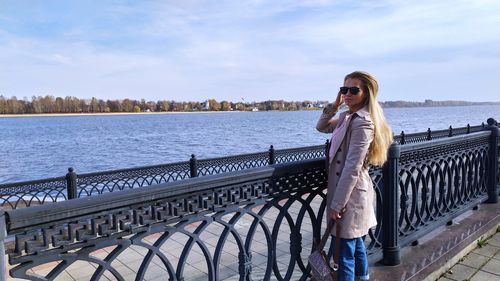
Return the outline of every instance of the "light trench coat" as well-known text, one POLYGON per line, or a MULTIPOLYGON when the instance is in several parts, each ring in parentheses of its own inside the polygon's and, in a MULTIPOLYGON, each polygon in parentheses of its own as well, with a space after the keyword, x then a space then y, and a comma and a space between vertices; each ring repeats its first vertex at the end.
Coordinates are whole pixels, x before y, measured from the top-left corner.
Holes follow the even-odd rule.
MULTIPOLYGON (((374 126, 366 106, 353 114, 339 133, 335 143, 330 143, 330 150, 333 150, 333 159, 329 159, 328 176, 327 203, 328 216, 332 210, 339 212, 343 211, 342 217, 338 222, 341 226, 340 237, 346 239, 361 237, 367 234, 369 230, 377 224, 373 202, 374 200, 374 190, 372 182, 368 172, 369 168, 366 159, 369 147, 373 139, 374 133, 374 126)), ((318 131, 326 133, 331 133, 344 122, 347 112, 343 112, 339 114, 339 119, 336 125, 328 123, 336 113, 330 113, 326 109, 319 119, 316 127, 318 131)), ((335 235, 335 228, 331 233, 335 235)))

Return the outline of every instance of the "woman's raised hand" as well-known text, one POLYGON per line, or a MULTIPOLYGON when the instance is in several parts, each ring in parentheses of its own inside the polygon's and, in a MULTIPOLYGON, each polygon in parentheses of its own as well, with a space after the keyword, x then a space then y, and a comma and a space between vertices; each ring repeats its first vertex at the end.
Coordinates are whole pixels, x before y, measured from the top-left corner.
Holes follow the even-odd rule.
POLYGON ((339 91, 336 98, 335 103, 334 101, 333 106, 337 111, 340 107, 344 102, 343 96, 340 91, 339 91))

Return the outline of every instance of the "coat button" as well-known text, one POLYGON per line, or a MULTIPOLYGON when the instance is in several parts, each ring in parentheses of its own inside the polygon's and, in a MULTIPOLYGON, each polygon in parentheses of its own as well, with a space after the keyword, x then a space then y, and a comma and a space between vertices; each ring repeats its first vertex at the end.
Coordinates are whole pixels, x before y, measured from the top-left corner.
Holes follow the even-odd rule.
POLYGON ((340 176, 340 173, 338 172, 335 173, 337 174, 335 175, 340 176))
POLYGON ((339 164, 342 162, 339 160, 335 161, 339 164))
POLYGON ((339 147, 338 152, 341 152, 341 149, 339 147))

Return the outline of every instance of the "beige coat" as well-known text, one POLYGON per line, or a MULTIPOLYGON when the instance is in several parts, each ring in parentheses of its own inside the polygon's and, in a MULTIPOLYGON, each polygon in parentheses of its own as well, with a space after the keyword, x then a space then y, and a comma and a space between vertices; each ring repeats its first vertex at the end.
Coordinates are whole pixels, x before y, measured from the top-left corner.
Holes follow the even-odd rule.
MULTIPOLYGON (((345 210, 339 223, 342 227, 340 236, 341 238, 350 239, 364 236, 368 233, 369 229, 377 224, 373 202, 374 198, 374 190, 372 182, 368 172, 369 168, 365 161, 369 147, 373 139, 374 130, 374 126, 366 107, 364 107, 353 114, 351 118, 341 131, 337 142, 331 144, 330 149, 333 149, 334 155, 333 159, 329 159, 328 184, 327 196, 328 214, 332 209, 338 212, 345 210)), ((347 112, 340 113, 338 122, 329 123, 334 114, 326 112, 322 114, 317 124, 317 130, 321 132, 332 133, 335 127, 341 125, 347 112)))

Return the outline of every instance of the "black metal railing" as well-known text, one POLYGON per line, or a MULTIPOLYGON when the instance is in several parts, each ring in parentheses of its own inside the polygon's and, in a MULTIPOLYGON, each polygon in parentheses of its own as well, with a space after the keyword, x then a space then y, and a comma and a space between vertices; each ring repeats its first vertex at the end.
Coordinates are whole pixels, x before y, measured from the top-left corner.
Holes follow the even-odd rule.
POLYGON ((8 209, 14 209, 40 205, 49 202, 63 201, 68 199, 67 194, 69 185, 65 177, 58 177, 56 178, 51 178, 40 180, 30 181, 0 185, 0 207, 8 209))
POLYGON ((400 240, 403 245, 415 240, 439 226, 439 222, 443 224, 472 206, 477 205, 488 199, 487 177, 491 132, 481 132, 465 137, 461 136, 438 140, 431 143, 408 146, 401 146, 401 153, 399 161, 399 193, 400 207, 398 221, 400 236, 400 240))
MULTIPOLYGON (((116 280, 148 280, 158 278, 166 280, 218 280, 236 275, 241 280, 287 280, 294 279, 307 280, 309 273, 307 258, 325 226, 326 190, 327 184, 324 157, 247 169, 240 165, 241 170, 200 177, 187 177, 183 180, 151 185, 147 188, 131 189, 33 207, 5 210, 5 215, 0 214, 0 226, 10 238, 4 243, 10 269, 9 276, 34 280, 50 280, 77 275, 79 279, 98 280, 103 276, 116 280)), ((382 259, 383 264, 392 265, 400 263, 400 248, 410 245, 432 230, 451 221, 456 217, 484 202, 498 203, 499 128, 490 124, 482 131, 402 145, 395 142, 389 150, 389 159, 384 168, 373 168, 369 171, 375 186, 377 227, 370 230, 366 243, 370 259, 382 259)), ((276 152, 270 151, 267 155, 274 155, 276 161, 276 152)))
POLYGON ((266 281, 272 275, 287 280, 299 273, 307 277, 307 255, 311 250, 313 238, 320 235, 320 226, 325 208, 324 193, 326 178, 323 159, 281 164, 242 171, 190 179, 157 185, 151 187, 71 200, 49 205, 7 211, 8 223, 8 234, 15 238, 15 244, 7 248, 12 277, 32 279, 31 270, 46 264, 52 265, 39 280, 49 280, 73 269, 72 265, 77 262, 86 262, 95 264, 86 280, 99 280, 106 272, 118 280, 130 280, 116 267, 133 255, 141 253, 141 257, 132 268, 135 280, 151 279, 152 272, 162 269, 169 280, 191 280, 194 267, 202 267, 207 271, 200 275, 203 280, 220 280, 224 270, 237 260, 237 274, 244 276, 259 274, 266 281), (282 258, 282 263, 276 263, 277 251, 282 250, 283 241, 292 241, 285 249, 294 249, 282 258), (178 246, 175 257, 162 252, 173 245, 178 246), (257 258, 265 260, 260 267, 252 266, 257 258), (95 252, 103 253, 100 258, 96 258, 95 252), (198 258, 192 259, 195 252, 198 258))
POLYGON ((276 163, 284 163, 308 159, 312 159, 324 157, 325 145, 314 146, 279 150, 275 150, 272 145, 268 152, 263 152, 199 160, 193 155, 189 161, 166 164, 92 173, 78 174, 71 167, 64 177, 0 185, 0 206, 4 208, 13 209, 83 197, 93 196, 105 193, 182 180, 192 177, 203 176, 236 171, 264 166, 276 163))
POLYGON ((426 132, 422 132, 407 134, 404 133, 404 131, 394 137, 394 141, 399 144, 405 144, 422 142, 437 139, 467 134, 484 130, 486 126, 483 122, 481 125, 475 126, 470 126, 468 123, 466 127, 453 128, 450 125, 449 128, 444 130, 435 130, 433 131, 429 128, 426 132))

